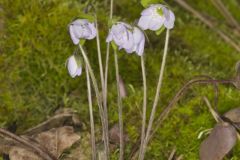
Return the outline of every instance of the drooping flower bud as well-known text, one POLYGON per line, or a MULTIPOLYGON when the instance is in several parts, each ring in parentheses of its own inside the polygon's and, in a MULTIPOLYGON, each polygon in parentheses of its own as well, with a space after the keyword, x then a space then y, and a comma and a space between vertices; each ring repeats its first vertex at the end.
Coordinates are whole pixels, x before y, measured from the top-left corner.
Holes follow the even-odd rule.
POLYGON ((145 41, 145 37, 143 33, 139 28, 130 26, 131 25, 121 22, 117 22, 119 23, 114 24, 111 28, 106 41, 109 42, 113 41, 118 47, 120 51, 120 49, 126 49, 124 50, 128 53, 132 53, 135 52, 139 55, 141 56, 143 54, 145 41))
POLYGON ((141 29, 145 30, 149 29, 155 31, 159 30, 162 26, 166 27, 167 29, 171 29, 174 27, 175 17, 174 13, 166 7, 164 5, 158 4, 154 4, 156 5, 151 5, 151 6, 142 11, 141 16, 139 20, 138 25, 141 29))
POLYGON ((80 76, 82 72, 82 66, 81 57, 78 55, 73 55, 69 57, 67 61, 67 65, 68 71, 71 77, 74 78, 77 76, 80 76))
POLYGON ((95 38, 96 36, 96 29, 94 25, 94 23, 90 23, 88 20, 84 19, 78 19, 74 21, 69 25, 69 30, 71 38, 74 44, 77 45, 79 43, 80 39, 85 39, 89 40, 95 38))

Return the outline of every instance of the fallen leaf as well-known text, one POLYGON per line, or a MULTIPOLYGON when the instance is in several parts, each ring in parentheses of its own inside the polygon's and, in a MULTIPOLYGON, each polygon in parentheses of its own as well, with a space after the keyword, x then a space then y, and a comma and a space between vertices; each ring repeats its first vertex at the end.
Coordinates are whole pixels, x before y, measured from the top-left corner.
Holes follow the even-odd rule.
POLYGON ((68 108, 64 108, 66 109, 61 109, 57 111, 55 115, 47 120, 34 127, 29 129, 25 132, 23 133, 26 135, 34 135, 44 131, 46 131, 50 129, 55 128, 61 127, 65 125, 70 125, 80 127, 82 125, 78 117, 74 112, 74 111, 68 108))
POLYGON ((233 148, 236 142, 237 138, 237 133, 234 127, 229 124, 224 122, 225 123, 220 123, 215 126, 210 134, 202 143, 200 147, 200 160, 222 160, 227 153, 233 148))
POLYGON ((224 114, 224 118, 225 117, 229 119, 233 122, 238 123, 240 122, 240 108, 238 107, 239 108, 235 108, 230 110, 224 114))
POLYGON ((56 129, 54 128, 50 130, 39 134, 35 137, 36 141, 44 147, 51 153, 55 156, 58 157, 61 155, 64 150, 70 147, 81 138, 80 137, 78 134, 74 133, 74 131, 73 127, 69 126, 63 126, 65 127, 56 128, 56 129))
POLYGON ((44 160, 38 156, 31 151, 26 149, 27 148, 16 147, 12 147, 10 151, 9 152, 9 156, 10 160, 44 160))
POLYGON ((91 149, 90 136, 89 132, 81 132, 81 139, 77 142, 76 147, 72 147, 69 151, 69 154, 63 155, 63 159, 66 160, 90 160, 91 158, 91 153, 92 155, 91 151, 92 151, 91 149))
MULTIPOLYGON (((37 142, 41 147, 43 147, 53 155, 56 157, 60 157, 64 150, 70 147, 81 138, 78 134, 74 133, 74 131, 73 127, 69 126, 63 126, 65 127, 55 128, 51 129, 51 130, 40 133, 30 138, 26 136, 24 136, 25 139, 32 140, 32 144, 37 142)), ((14 146, 9 151, 9 156, 11 160, 42 160, 41 158, 32 151, 30 149, 22 147, 14 146)))

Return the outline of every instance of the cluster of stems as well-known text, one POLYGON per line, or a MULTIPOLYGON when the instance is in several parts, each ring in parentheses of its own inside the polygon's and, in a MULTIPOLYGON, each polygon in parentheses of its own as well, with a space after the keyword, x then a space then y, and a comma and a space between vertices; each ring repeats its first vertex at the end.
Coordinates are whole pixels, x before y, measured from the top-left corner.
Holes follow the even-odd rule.
MULTIPOLYGON (((96 31, 96 38, 97 46, 98 58, 100 74, 101 82, 101 88, 102 94, 100 94, 100 92, 94 72, 87 56, 86 52, 81 44, 79 44, 79 48, 82 54, 85 63, 87 84, 88 95, 89 107, 90 120, 91 134, 92 155, 92 159, 95 160, 97 159, 97 155, 96 142, 94 125, 92 97, 91 88, 91 83, 92 81, 93 88, 96 95, 97 101, 97 102, 99 109, 102 127, 102 131, 104 146, 104 154, 102 158, 105 160, 109 159, 109 146, 108 125, 108 119, 107 98, 107 85, 108 69, 108 65, 110 48, 110 44, 108 43, 107 45, 106 58, 105 75, 104 75, 102 59, 101 48, 98 26, 97 17, 95 17, 96 31)), ((113 9, 113 0, 111 0, 110 3, 110 20, 112 19, 113 9)))
MULTIPOLYGON (((100 74, 101 82, 102 96, 100 93, 96 78, 87 56, 86 52, 81 44, 79 44, 79 47, 86 65, 86 72, 88 92, 89 108, 90 115, 91 133, 92 155, 92 159, 96 159, 96 151, 94 123, 93 114, 91 94, 91 86, 90 81, 92 82, 93 86, 97 99, 102 125, 103 137, 105 153, 105 159, 109 159, 109 148, 108 125, 108 119, 107 98, 107 94, 108 72, 109 59, 110 47, 110 43, 107 43, 106 59, 105 66, 105 71, 103 71, 103 67, 101 53, 100 42, 97 19, 96 18, 95 24, 96 22, 96 28, 97 34, 96 34, 99 65, 100 74)), ((139 156, 139 160, 143 160, 146 149, 148 142, 149 137, 151 132, 156 110, 158 103, 163 77, 164 70, 166 61, 168 44, 169 36, 169 30, 167 30, 164 51, 157 88, 157 89, 151 113, 150 119, 147 126, 146 125, 147 100, 147 86, 146 77, 145 62, 143 54, 141 57, 141 63, 143 82, 143 112, 142 123, 141 142, 139 156)), ((117 99, 119 120, 120 140, 120 148, 119 159, 123 160, 124 158, 123 121, 122 110, 122 99, 120 94, 119 81, 119 70, 118 61, 117 50, 114 49, 114 55, 115 67, 118 98, 117 99)), ((112 19, 113 9, 113 0, 111 0, 110 9, 110 20, 112 19)))

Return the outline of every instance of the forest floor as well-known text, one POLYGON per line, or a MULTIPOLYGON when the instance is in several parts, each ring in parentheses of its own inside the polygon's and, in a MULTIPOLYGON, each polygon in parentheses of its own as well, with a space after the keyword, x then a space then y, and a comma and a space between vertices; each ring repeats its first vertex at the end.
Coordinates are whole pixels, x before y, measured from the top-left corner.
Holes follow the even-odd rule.
MULTIPOLYGON (((1 0, 0 8, 0 56, 0 126, 10 129, 18 134, 40 123, 50 117, 60 108, 72 108, 86 125, 85 130, 90 130, 85 73, 79 78, 72 79, 68 74, 65 65, 66 59, 74 52, 75 48, 69 36, 67 27, 70 22, 81 13, 85 5, 76 0, 51 0, 47 1, 35 0, 1 0)), ((225 19, 209 1, 205 0, 201 1, 190 0, 186 1, 211 21, 217 22, 216 27, 210 28, 189 12, 180 7, 176 2, 171 0, 169 4, 175 13, 176 18, 175 27, 170 33, 169 51, 160 99, 156 114, 157 117, 184 83, 196 76, 207 75, 217 79, 232 79, 235 75, 235 64, 240 58, 239 52, 217 34, 216 30, 220 29, 224 31, 238 43, 240 39, 235 37, 233 30, 229 30, 225 19)), ((214 99, 214 91, 211 85, 196 85, 190 88, 176 105, 174 109, 158 130, 151 142, 146 153, 146 159, 157 160, 166 160, 175 147, 178 155, 183 155, 185 159, 192 160, 199 159, 199 148, 200 144, 206 136, 198 139, 198 135, 204 130, 212 128, 216 123, 202 97, 207 96, 213 105, 214 99)), ((129 137, 129 143, 126 147, 126 155, 130 154, 132 146, 138 140, 141 129, 142 82, 140 57, 119 52, 120 74, 125 83, 128 93, 128 97, 124 99, 124 128, 129 137)), ((163 51, 165 32, 159 37, 150 32, 146 32, 151 42, 145 46, 148 92, 148 116, 149 116, 157 82, 163 51)), ((121 0, 114 3, 114 15, 127 22, 133 22, 138 19, 143 8, 137 0, 121 0)), ((239 90, 229 85, 219 85, 218 112, 222 114, 232 108, 240 106, 239 90)), ((115 78, 115 73, 113 65, 113 55, 110 55, 108 103, 109 109, 109 125, 112 126, 118 122, 117 104, 115 78)), ((99 21, 103 58, 104 60, 106 48, 105 39, 107 33, 109 7, 107 3, 97 0, 97 12, 99 21)), ((97 55, 95 40, 85 45, 94 69, 98 76, 97 55)), ((239 12, 240 4, 235 0, 230 1, 223 1, 236 19, 240 22, 240 16, 239 12)), ((234 149, 229 159, 233 160, 240 156, 240 145, 238 144, 234 149)), ((94 114, 97 127, 100 125, 97 105, 94 106, 94 114)), ((112 159, 117 159, 118 152, 114 152, 112 159)))

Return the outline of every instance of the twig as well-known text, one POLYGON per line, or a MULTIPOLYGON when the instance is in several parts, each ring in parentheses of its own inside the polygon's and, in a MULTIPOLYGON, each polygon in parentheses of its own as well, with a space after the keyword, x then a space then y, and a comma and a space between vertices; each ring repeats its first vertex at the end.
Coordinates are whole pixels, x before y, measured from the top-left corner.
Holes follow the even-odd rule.
POLYGON ((156 132, 159 127, 166 118, 171 110, 172 110, 174 106, 183 94, 187 89, 194 84, 208 84, 206 85, 218 83, 221 84, 233 84, 233 81, 231 80, 219 80, 205 79, 201 79, 197 78, 199 79, 193 79, 188 82, 181 88, 170 102, 166 108, 165 108, 156 121, 156 126, 150 137, 151 139, 156 132))
POLYGON ((204 23, 210 28, 214 30, 225 42, 229 44, 233 47, 239 52, 240 52, 240 46, 232 40, 229 36, 219 29, 215 27, 215 26, 212 22, 207 19, 200 13, 189 5, 183 0, 175 0, 178 4, 188 11, 190 12, 204 23))
POLYGON ((91 138, 92 154, 92 160, 96 160, 96 150, 95 135, 94 121, 93 114, 92 100, 91 87, 90 79, 89 74, 87 67, 86 68, 86 74, 87 82, 88 94, 89 110, 90 119, 91 133, 91 138))
POLYGON ((12 139, 17 142, 22 144, 27 147, 32 149, 36 154, 45 160, 57 160, 57 158, 52 155, 51 154, 36 146, 29 142, 23 138, 16 135, 4 129, 0 128, 0 134, 11 139, 12 139))
POLYGON ((221 0, 211 0, 212 3, 225 18, 226 20, 229 24, 230 25, 233 27, 237 28, 239 30, 240 28, 239 23, 237 21, 232 15, 229 11, 225 6, 221 0))
POLYGON ((221 118, 217 112, 213 109, 207 97, 204 96, 203 98, 211 113, 216 121, 217 122, 223 122, 221 118))
POLYGON ((124 158, 124 142, 123 137, 124 139, 123 134, 123 125, 122 110, 122 99, 120 94, 119 81, 119 75, 118 60, 117 52, 115 49, 114 51, 115 66, 116 72, 116 77, 117 85, 118 101, 118 109, 119 121, 120 137, 120 151, 119 160, 123 160, 124 158))
POLYGON ((181 155, 175 160, 182 160, 183 159, 183 155, 181 155))
POLYGON ((173 160, 174 156, 176 152, 176 148, 174 148, 171 153, 168 159, 169 160, 173 160))
MULTIPOLYGON (((156 125, 154 129, 149 137, 149 141, 151 140, 153 136, 157 131, 159 127, 160 127, 162 123, 167 117, 169 113, 173 108, 174 106, 185 92, 192 86, 195 84, 215 84, 213 85, 220 84, 230 84, 234 85, 234 80, 215 80, 211 78, 208 76, 199 76, 190 80, 186 83, 184 85, 177 93, 170 102, 165 108, 159 116, 156 121, 155 124, 156 125)), ((140 140, 138 140, 134 146, 135 146, 130 156, 132 160, 135 156, 138 151, 138 147, 140 143, 140 140)))
POLYGON ((41 132, 43 132, 52 128, 57 128, 67 124, 71 124, 73 123, 72 116, 73 118, 73 114, 71 113, 60 113, 62 114, 58 114, 45 121, 34 127, 29 129, 22 134, 27 135, 33 135, 37 134, 41 132))
POLYGON ((0 154, 2 155, 3 154, 7 154, 8 155, 11 148, 15 146, 22 147, 24 146, 20 144, 19 143, 9 139, 6 140, 6 139, 1 138, 0 141, 0 154))

